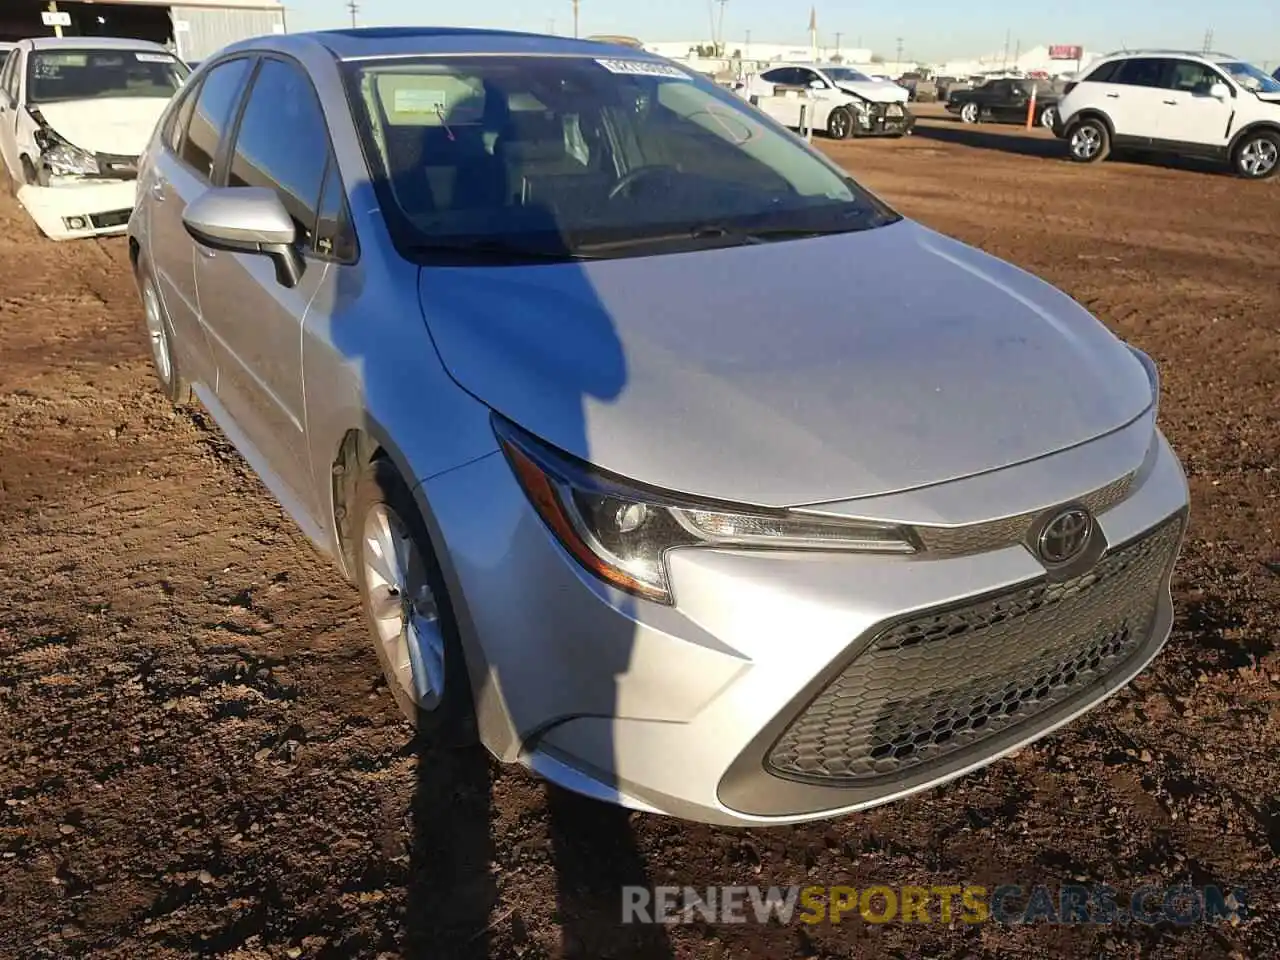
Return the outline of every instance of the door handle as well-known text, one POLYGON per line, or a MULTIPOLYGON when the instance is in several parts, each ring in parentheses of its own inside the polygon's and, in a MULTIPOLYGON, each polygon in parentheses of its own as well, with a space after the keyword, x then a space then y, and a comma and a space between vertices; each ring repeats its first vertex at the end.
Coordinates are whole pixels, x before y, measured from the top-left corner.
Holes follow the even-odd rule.
POLYGON ((153 198, 158 201, 164 201, 165 196, 164 182, 157 179, 151 183, 150 190, 153 198))
POLYGON ((1117 99, 1121 96, 1117 93, 1107 93, 1105 97, 1113 99, 1117 99))
POLYGON ((1174 105, 1174 106, 1178 105, 1178 101, 1174 100, 1165 100, 1161 101, 1166 105, 1174 105))

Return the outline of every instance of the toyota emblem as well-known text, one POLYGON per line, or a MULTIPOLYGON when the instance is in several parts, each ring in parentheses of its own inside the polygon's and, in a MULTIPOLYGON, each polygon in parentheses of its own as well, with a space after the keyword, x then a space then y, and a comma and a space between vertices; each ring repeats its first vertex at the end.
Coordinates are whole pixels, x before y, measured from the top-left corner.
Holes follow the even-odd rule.
POLYGON ((1080 556, 1088 546, 1093 532, 1093 519, 1089 512, 1081 508, 1069 508, 1058 513, 1044 525, 1037 542, 1037 549, 1041 559, 1047 564, 1056 566, 1068 563, 1080 556))

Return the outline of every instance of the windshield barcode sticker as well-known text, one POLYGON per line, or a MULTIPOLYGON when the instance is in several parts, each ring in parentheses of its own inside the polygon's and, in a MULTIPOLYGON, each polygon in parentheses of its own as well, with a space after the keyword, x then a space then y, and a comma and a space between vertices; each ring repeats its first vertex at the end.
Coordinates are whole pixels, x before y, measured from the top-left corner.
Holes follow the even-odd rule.
POLYGON ((155 53, 138 52, 134 54, 135 58, 138 62, 151 63, 171 63, 174 59, 171 55, 155 53))
POLYGON ((684 80, 692 80, 689 75, 675 66, 652 61, 608 59, 597 59, 595 62, 612 73, 625 75, 661 77, 684 80))

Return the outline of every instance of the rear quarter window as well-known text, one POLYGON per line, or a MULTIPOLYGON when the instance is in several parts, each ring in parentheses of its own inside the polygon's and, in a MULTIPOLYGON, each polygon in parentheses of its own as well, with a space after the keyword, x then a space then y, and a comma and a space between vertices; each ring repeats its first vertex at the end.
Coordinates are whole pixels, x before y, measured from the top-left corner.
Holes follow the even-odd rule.
POLYGON ((1114 61, 1100 65, 1085 77, 1086 82, 1112 82, 1122 61, 1114 61))

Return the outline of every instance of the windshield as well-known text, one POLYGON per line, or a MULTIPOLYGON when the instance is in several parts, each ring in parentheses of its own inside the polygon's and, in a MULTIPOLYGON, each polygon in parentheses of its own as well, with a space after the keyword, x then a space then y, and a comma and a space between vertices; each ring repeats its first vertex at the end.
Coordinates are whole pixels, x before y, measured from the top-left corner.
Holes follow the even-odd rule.
POLYGON ((1235 81, 1245 88, 1255 92, 1268 93, 1280 93, 1280 82, 1269 76, 1259 69, 1251 64, 1243 62, 1224 62, 1217 65, 1229 73, 1235 81))
POLYGON ((35 51, 28 60, 28 102, 34 104, 107 98, 158 97, 168 98, 180 87, 189 71, 178 59, 165 52, 118 50, 57 50, 35 51))
POLYGON ((871 78, 855 69, 846 67, 837 67, 835 68, 829 68, 824 71, 829 77, 837 82, 869 82, 871 78))
POLYGON ((595 256, 621 256, 624 249, 660 243, 728 244, 797 234, 865 230, 898 217, 846 177, 842 171, 726 91, 671 64, 648 60, 601 60, 573 57, 490 57, 428 58, 353 64, 350 75, 351 92, 358 105, 362 134, 392 228, 414 248, 493 250, 509 247, 595 256))

